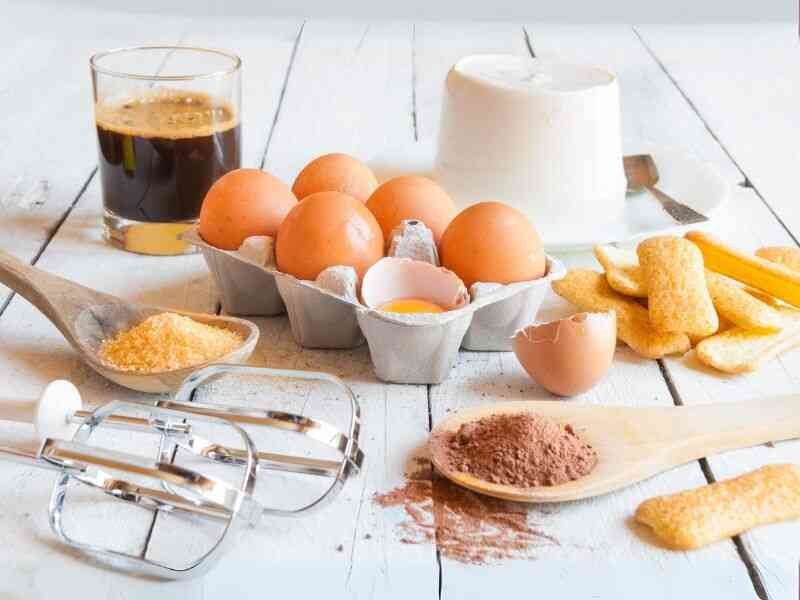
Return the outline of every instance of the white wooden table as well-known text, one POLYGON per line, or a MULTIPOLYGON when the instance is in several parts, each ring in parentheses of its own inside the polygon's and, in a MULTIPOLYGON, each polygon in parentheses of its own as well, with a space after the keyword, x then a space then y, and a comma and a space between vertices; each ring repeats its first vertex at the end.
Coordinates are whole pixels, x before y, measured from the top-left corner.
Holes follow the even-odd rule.
MULTIPOLYGON (((718 168, 733 190, 725 215, 714 224, 718 234, 746 248, 799 243, 800 219, 796 180, 800 166, 800 58, 796 28, 790 24, 739 26, 552 26, 533 23, 493 24, 369 23, 288 19, 159 17, 0 3, 0 247, 38 266, 119 296, 179 308, 214 311, 218 303, 201 257, 151 258, 122 253, 103 244, 87 58, 95 50, 143 42, 179 42, 226 47, 240 53, 244 62, 245 164, 260 166, 289 181, 307 159, 332 150, 367 158, 386 148, 436 135, 443 76, 460 55, 483 51, 552 54, 608 65, 620 74, 625 136, 685 148, 718 168)), ((440 557, 434 544, 403 545, 394 531, 402 512, 375 507, 371 495, 401 484, 408 457, 447 410, 498 400, 550 397, 525 377, 512 354, 463 352, 449 380, 438 386, 385 385, 373 378, 367 351, 308 351, 295 347, 285 318, 261 319, 262 337, 255 364, 326 370, 346 378, 361 399, 367 468, 329 509, 302 521, 267 520, 203 579, 171 584, 135 578, 91 565, 53 543, 45 511, 52 476, 0 463, 0 598, 270 598, 533 598, 795 598, 798 590, 800 522, 766 527, 692 553, 671 552, 653 545, 630 518, 640 500, 735 475, 769 462, 800 460, 800 441, 743 450, 685 465, 616 494, 543 510, 532 508, 529 516, 560 544, 535 550, 529 558, 473 567, 440 557)), ((633 405, 667 405, 733 401, 766 394, 800 392, 800 352, 785 356, 752 375, 726 378, 698 368, 690 357, 648 362, 620 347, 612 372, 598 387, 572 402, 633 405)), ((79 362, 55 329, 25 301, 0 287, 0 396, 34 396, 50 378, 70 377, 92 404, 137 396, 100 379, 79 362)), ((90 533, 145 553, 157 542, 178 553, 189 542, 171 535, 167 526, 94 512, 90 533)), ((27 439, 23 427, 0 426, 0 443, 11 444, 27 439)), ((569 264, 593 264, 590 255, 567 257, 569 264)), ((566 310, 553 300, 549 310, 566 310)))

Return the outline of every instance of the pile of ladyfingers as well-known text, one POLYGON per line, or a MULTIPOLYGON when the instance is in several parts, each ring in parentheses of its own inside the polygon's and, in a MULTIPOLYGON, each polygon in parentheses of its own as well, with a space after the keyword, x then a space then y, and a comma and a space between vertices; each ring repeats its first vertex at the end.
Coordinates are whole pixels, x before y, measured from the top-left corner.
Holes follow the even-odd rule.
POLYGON ((653 358, 685 353, 694 347, 699 360, 720 371, 734 373, 753 371, 780 354, 800 345, 800 247, 761 247, 754 256, 738 251, 707 233, 692 230, 685 237, 659 236, 642 241, 635 251, 608 246, 595 246, 595 254, 605 272, 574 268, 561 280, 552 285, 557 294, 586 311, 616 311, 619 338, 642 357, 653 358))

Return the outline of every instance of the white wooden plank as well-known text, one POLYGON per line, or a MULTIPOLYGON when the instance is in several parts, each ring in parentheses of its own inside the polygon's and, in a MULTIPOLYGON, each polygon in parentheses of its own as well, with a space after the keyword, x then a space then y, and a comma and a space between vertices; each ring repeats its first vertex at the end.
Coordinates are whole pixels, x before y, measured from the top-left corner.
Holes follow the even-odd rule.
MULTIPOLYGON (((26 260, 33 259, 60 219, 77 197, 96 164, 96 134, 93 126, 91 81, 88 60, 92 53, 108 48, 143 43, 142 32, 153 42, 175 43, 180 38, 180 25, 173 17, 136 16, 136 27, 131 26, 133 17, 122 12, 85 10, 78 7, 27 5, 18 3, 5 9, 0 28, 0 48, 5 58, 0 65, 2 110, 0 114, 0 247, 26 260)), ((8 295, 8 290, 0 284, 0 307, 8 295)))
MULTIPOLYGON (((711 402, 727 402, 787 393, 797 394, 800 382, 800 353, 794 351, 774 361, 755 373, 739 376, 724 375, 703 367, 691 353, 682 359, 670 359, 666 362, 668 371, 673 380, 683 402, 688 405, 711 402)), ((797 554, 797 540, 800 533, 800 522, 794 521, 754 530, 741 537, 771 599, 789 597, 798 590, 797 554)), ((792 243, 788 236, 751 191, 742 189, 736 191, 736 198, 742 200, 737 213, 714 226, 718 236, 746 250, 754 251, 760 245, 786 245, 792 243)), ((709 464, 716 480, 737 476, 768 463, 800 462, 800 440, 733 452, 709 458, 709 464)))
MULTIPOLYGON (((618 71, 623 92, 623 119, 626 135, 688 150, 701 159, 711 162, 730 183, 732 194, 724 215, 714 224, 714 229, 723 239, 752 248, 760 244, 785 244, 792 243, 785 231, 764 206, 754 192, 736 185, 741 179, 741 174, 718 143, 707 133, 703 120, 697 116, 654 59, 636 50, 638 45, 634 34, 626 29, 617 35, 602 30, 593 35, 584 28, 572 29, 534 27, 531 31, 535 49, 550 50, 609 65, 618 71)), ((697 369, 690 356, 683 360, 669 358, 664 362, 682 401, 686 404, 727 401, 797 389, 797 355, 791 356, 749 377, 728 377, 697 369)), ((743 539, 771 597, 781 598, 797 589, 796 554, 792 540, 797 538, 798 523, 790 523, 746 534, 743 539)), ((719 478, 736 475, 765 463, 795 460, 800 456, 800 443, 785 443, 776 448, 763 448, 727 454, 710 460, 713 473, 719 478)))
MULTIPOLYGON (((350 597, 401 597, 436 594, 433 547, 400 545, 394 534, 395 514, 374 508, 368 496, 399 484, 401 468, 411 448, 425 440, 426 418, 424 387, 384 386, 373 380, 365 348, 352 352, 300 352, 291 341, 285 319, 266 319, 256 363, 328 370, 345 376, 361 396, 370 466, 333 507, 306 521, 274 521, 255 531, 210 577, 192 583, 162 584, 124 577, 64 557, 53 544, 42 515, 48 483, 28 470, 3 467, 0 472, 12 493, 0 502, 0 514, 9 544, 4 558, 2 591, 12 597, 41 597, 55 593, 93 597, 221 596, 233 587, 245 595, 256 595, 269 580, 270 590, 313 592, 350 597)), ((539 515, 548 532, 563 536, 561 547, 535 561, 512 562, 490 568, 467 567, 445 560, 444 593, 452 597, 483 597, 487 592, 555 589, 580 592, 602 596, 700 596, 753 597, 753 589, 726 545, 685 556, 652 549, 625 523, 639 499, 703 481, 693 464, 625 492, 589 503, 567 504, 550 515, 539 515), (597 561, 598 551, 616 557, 597 561)), ((365 156, 412 136, 410 84, 410 37, 402 25, 389 25, 367 31, 353 24, 311 23, 297 58, 301 76, 292 75, 267 166, 289 181, 305 160, 325 151, 342 150, 365 156)), ((93 186, 41 261, 44 266, 112 292, 180 307, 211 308, 215 301, 208 288, 204 267, 197 258, 147 259, 113 251, 99 241, 99 193, 93 186)), ((739 173, 704 135, 701 124, 681 106, 681 98, 639 53, 605 30, 555 28, 551 41, 599 63, 620 43, 616 56, 634 89, 624 100, 637 108, 626 116, 626 129, 656 141, 682 146, 689 139, 700 156, 713 161, 732 182, 739 173)), ((70 373, 93 403, 128 394, 99 380, 75 361, 55 330, 18 298, 0 321, 0 371, 25 395, 33 394, 48 378, 70 373)), ((417 125, 422 137, 434 135, 438 118, 438 97, 446 68, 462 53, 491 50, 525 51, 512 33, 495 35, 503 25, 458 27, 417 27, 417 125)), ((525 381, 512 356, 465 354, 453 379, 433 393, 437 414, 449 407, 444 401, 476 402, 481 391, 499 398, 542 394, 529 383, 522 393, 502 388, 505 377, 516 383, 525 381)), ((797 364, 786 361, 762 377, 721 380, 689 371, 691 365, 668 363, 682 396, 716 401, 724 394, 741 398, 774 389, 796 389, 797 364)), ((586 401, 669 402, 656 368, 622 352, 613 373, 586 401)), ((787 569, 796 530, 777 525, 744 537, 774 598, 796 588, 787 569)), ((255 75, 266 86, 258 93, 247 87, 247 64, 260 64, 260 22, 234 24, 231 29, 246 31, 235 47, 245 56, 245 120, 269 126, 269 111, 251 112, 261 99, 277 99, 282 75, 278 67, 255 75)), ((737 209, 728 230, 748 245, 787 239, 749 191, 736 191, 737 209)), ((789 444, 735 454, 711 462, 715 473, 737 473, 760 460, 796 459, 796 446, 789 444)), ((104 521, 93 533, 121 537, 132 532, 133 524, 104 521)), ((291 31, 288 27, 274 56, 278 65, 291 52, 291 31)), ((246 163, 255 164, 260 142, 246 133, 246 163)), ((0 428, 0 440, 14 442, 22 438, 19 428, 0 428)), ((214 39, 214 25, 207 21, 201 25, 197 39, 214 39)), ((535 46, 548 33, 532 27, 535 46)), ((285 397, 286 406, 301 406, 293 396, 285 397)))
MULTIPOLYGON (((668 472, 622 491, 594 499, 549 507, 531 507, 528 519, 545 534, 557 540, 558 545, 532 549, 525 560, 475 567, 442 558, 444 598, 482 598, 491 590, 520 598, 527 582, 536 582, 536 589, 561 592, 566 597, 633 598, 713 597, 753 598, 753 591, 743 567, 731 546, 707 549, 690 554, 669 552, 654 545, 645 531, 630 520, 635 508, 645 498, 703 484, 705 480, 697 464, 693 463, 668 472)), ((448 411, 500 401, 523 399, 555 399, 528 379, 512 354, 500 353, 486 354, 465 352, 451 380, 431 390, 434 423, 447 416, 448 411)), ((642 360, 625 348, 619 348, 611 373, 593 390, 571 401, 616 405, 661 406, 671 404, 672 400, 655 362, 642 360)), ((552 299, 552 305, 540 316, 545 319, 569 313, 570 308, 552 299)), ((571 257, 570 264, 586 266, 592 263, 588 258, 571 257)))
POLYGON ((375 25, 366 23, 309 21, 306 25, 287 89, 285 100, 264 167, 290 184, 302 167, 315 157, 330 152, 346 152, 365 161, 384 148, 413 139, 411 95, 411 25, 400 23, 375 25))
POLYGON ((637 31, 683 91, 691 100, 705 121, 749 179, 798 239, 800 228, 800 207, 797 202, 795 176, 800 159, 800 142, 796 133, 800 130, 800 116, 797 109, 797 98, 800 91, 800 60, 797 26, 790 23, 775 24, 683 26, 636 26, 637 31))
MULTIPOLYGON (((77 196, 90 173, 96 157, 91 115, 91 91, 86 57, 98 49, 135 40, 127 15, 105 13, 92 20, 85 11, 44 10, 15 7, 4 22, 2 43, 11 59, 3 62, 3 70, 2 159, 0 170, 0 244, 28 261, 34 257, 56 223, 77 196), (68 31, 77 37, 67 40, 68 31)), ((120 576, 92 566, 57 545, 47 525, 46 510, 53 474, 3 464, 2 475, 5 492, 0 506, 6 539, 15 541, 4 546, 2 565, 3 592, 10 597, 48 597, 58 593, 67 597, 83 589, 108 590, 120 576)), ((0 322, 3 379, 10 383, 7 392, 34 398, 43 384, 54 377, 69 377, 81 386, 87 403, 95 405, 112 397, 131 397, 100 381, 75 359, 56 330, 20 298, 11 304, 0 322)), ((78 516, 87 522, 84 532, 88 539, 133 552, 141 550, 152 516, 144 512, 112 511, 109 502, 80 503, 78 516)), ((80 277, 91 263, 84 258, 93 251, 100 262, 109 255, 95 236, 86 232, 99 224, 99 198, 94 189, 91 212, 76 213, 50 260, 41 261, 47 266, 80 277)), ((144 18, 144 25, 160 38, 174 41, 180 36, 177 26, 169 19, 144 18)), ((21 426, 4 425, 0 431, 2 443, 12 445, 30 441, 30 431, 21 426)), ((118 443, 121 449, 133 449, 131 438, 122 435, 118 443)), ((141 591, 141 583, 134 582, 129 589, 132 595, 141 591)), ((102 284, 98 272, 93 283, 102 284)), ((87 497, 81 494, 73 494, 74 499, 87 497)), ((8 297, 4 287, 0 299, 8 297)))
MULTIPOLYGON (((263 337, 252 363, 277 367, 323 370, 343 377, 358 394, 362 408, 362 440, 368 463, 364 472, 346 486, 335 503, 318 513, 298 520, 267 518, 232 554, 201 582, 204 596, 217 597, 235 585, 240 596, 258 598, 264 594, 253 574, 269 570, 270 591, 307 597, 323 594, 351 598, 433 597, 437 590, 437 566, 434 546, 405 546, 393 537, 394 516, 374 506, 371 495, 399 485, 409 452, 425 441, 428 422, 426 386, 385 385, 375 380, 366 346, 353 351, 324 351, 302 350, 293 342, 286 317, 259 320, 263 337)), ((311 21, 305 25, 267 156, 266 168, 289 183, 308 160, 325 152, 342 151, 366 158, 390 143, 413 139, 411 120, 411 27, 404 24, 371 25, 311 21)), ((272 395, 272 402, 288 411, 315 413, 320 396, 300 394, 291 389, 272 395)), ((251 403, 259 387, 256 382, 215 386, 215 396, 231 402, 245 398, 251 403)), ((177 551, 187 540, 175 540, 169 527, 157 527, 151 542, 177 551)), ((290 486, 288 478, 262 477, 268 488, 274 481, 275 494, 297 499, 301 491, 290 486)))
MULTIPOLYGON (((5 585, 14 598, 23 589, 25 598, 52 596, 81 597, 175 597, 174 586, 137 578, 90 566, 78 555, 65 554, 48 530, 45 511, 52 476, 3 464, 1 473, 12 493, 5 494, 0 509, 12 543, 7 545, 1 562, 5 585)), ((96 179, 43 254, 38 265, 90 286, 134 300, 191 310, 214 311, 218 300, 209 283, 207 270, 200 255, 169 258, 143 257, 115 250, 102 242, 100 225, 101 203, 96 179)), ((68 377, 78 385, 87 403, 95 405, 114 399, 141 399, 146 396, 123 390, 98 377, 79 362, 55 329, 21 298, 14 298, 0 321, 0 367, 6 380, 14 381, 14 392, 24 396, 33 396, 50 378, 68 377)), ((65 111, 80 112, 69 97, 78 89, 86 108, 86 145, 92 150, 85 169, 81 168, 84 153, 70 152, 69 145, 79 139, 77 134, 65 129, 66 138, 50 149, 55 154, 39 166, 46 170, 55 164, 53 179, 67 191, 72 182, 76 186, 69 198, 74 198, 81 186, 64 177, 70 168, 85 171, 95 161, 89 88, 78 83, 72 64, 77 58, 68 53, 63 64, 58 62, 59 54, 54 50, 55 73, 60 69, 72 74, 70 78, 56 79, 50 99, 67 96, 65 111)), ((111 515, 104 505, 84 507, 86 533, 96 541, 111 542, 135 552, 142 552, 153 517, 150 513, 111 515)), ((81 75, 88 79, 85 61, 91 50, 121 43, 123 28, 131 37, 130 17, 101 13, 94 19, 80 13, 67 23, 80 38, 76 52, 80 52, 81 75)), ((269 72, 285 73, 298 23, 264 23, 260 33, 270 32, 277 42, 269 45, 257 65, 269 72)), ((245 88, 245 103, 261 104, 262 112, 273 115, 280 89, 280 75, 255 79, 256 86, 245 88)), ((34 123, 38 130, 58 131, 67 116, 43 106, 34 123)), ((3 443, 19 443, 25 436, 21 427, 3 426, 0 430, 3 443)), ((63 38, 70 30, 50 28, 41 33, 68 47, 63 38)), ((260 152, 254 151, 245 159, 258 165, 260 152)), ((253 118, 257 129, 264 126, 264 118, 253 118)), ((134 443, 124 434, 116 444, 134 443)), ((171 25, 174 41, 180 37, 177 26, 171 25)), ((199 589, 194 582, 181 590, 199 589)), ((151 32, 161 31, 155 20, 151 32)), ((168 20, 160 19, 161 27, 168 27, 168 20)), ((24 222, 24 213, 17 220, 24 222)))
MULTIPOLYGON (((41 267, 90 286, 134 300, 193 310, 208 311, 216 307, 216 296, 210 294, 204 266, 199 255, 166 260, 147 259, 115 250, 102 242, 99 224, 101 205, 97 185, 93 184, 39 261, 41 267)), ((6 492, 0 501, 6 539, 15 540, 0 550, 0 562, 6 581, 13 581, 12 590, 24 584, 31 587, 28 597, 50 597, 56 593, 66 596, 85 594, 85 589, 104 590, 117 587, 135 596, 147 590, 155 595, 168 591, 148 582, 94 568, 84 560, 64 554, 49 531, 46 510, 52 475, 3 463, 0 467, 6 492), (19 581, 19 573, 29 580, 29 584, 19 581)), ((48 380, 67 377, 79 387, 86 403, 95 406, 114 399, 142 399, 144 395, 124 390, 100 378, 82 364, 54 327, 28 303, 18 296, 12 300, 0 321, 0 370, 3 380, 12 383, 9 392, 33 399, 48 380)), ((131 551, 142 548, 153 515, 147 513, 113 517, 99 508, 97 512, 88 511, 84 532, 92 538, 115 543, 123 542, 131 551)), ((0 429, 2 443, 11 445, 21 443, 26 437, 23 428, 3 423, 0 429)), ((129 435, 121 434, 118 444, 135 443, 129 435)))
POLYGON ((242 158, 243 166, 259 167, 264 154, 268 137, 273 124, 291 55, 302 23, 301 19, 250 19, 238 17, 226 17, 223 26, 217 21, 205 18, 188 20, 183 23, 184 33, 182 43, 217 48, 222 48, 238 54, 242 60, 242 135, 243 139, 242 158))
MULTIPOLYGON (((645 41, 688 96, 706 122, 771 206, 779 213, 797 240, 800 224, 795 202, 790 200, 794 191, 790 173, 797 167, 798 147, 792 135, 796 128, 796 107, 789 108, 789 97, 800 90, 796 70, 788 68, 788 63, 797 59, 796 48, 789 46, 789 41, 796 44, 795 31, 788 27, 765 25, 746 29, 735 27, 712 27, 706 40, 700 41, 699 31, 694 28, 669 29, 648 27, 640 30, 645 41), (723 78, 719 72, 726 64, 737 66, 723 78), (689 60, 689 51, 697 60, 696 64, 689 60), (703 70, 702 78, 696 68, 703 70)), ((739 400, 782 393, 797 393, 800 369, 800 353, 793 352, 767 365, 756 373, 742 376, 722 376, 703 368, 690 353, 684 360, 670 360, 667 366, 685 404, 739 400)), ((741 537, 771 599, 788 597, 797 592, 798 584, 796 540, 800 534, 800 523, 792 522, 755 530, 741 537)), ((748 250, 765 245, 793 245, 793 240, 751 190, 737 189, 735 207, 716 228, 718 236, 748 250)), ((800 461, 800 442, 785 442, 772 447, 766 446, 730 453, 708 459, 716 479, 732 477, 765 464, 800 461)))
MULTIPOLYGON (((516 561, 488 567, 467 566, 443 558, 443 589, 445 597, 484 597, 490 590, 519 596, 527 581, 536 581, 536 589, 556 590, 568 597, 663 597, 716 595, 753 598, 753 588, 732 544, 691 554, 669 553, 648 543, 642 530, 630 523, 632 513, 643 498, 705 483, 698 464, 690 464, 618 493, 588 501, 562 505, 544 514, 532 508, 529 519, 560 541, 560 545, 532 551, 533 561, 516 561), (671 574, 666 585, 663 573, 671 574)), ((545 53, 571 49, 582 55, 624 70, 623 87, 626 110, 626 129, 645 130, 638 97, 649 81, 649 59, 628 30, 615 28, 567 30, 531 27, 531 39, 536 50, 545 53)), ((504 399, 552 397, 526 379, 513 354, 463 353, 457 373, 450 381, 431 390, 435 421, 443 417, 446 410, 504 399)), ((639 359, 626 349, 620 349, 612 371, 602 385, 581 397, 579 401, 634 405, 671 405, 672 399, 655 362, 639 359)), ((567 259, 572 264, 594 264, 590 255, 574 255, 567 259)), ((568 310, 562 302, 551 299, 551 312, 568 310)), ((461 35, 466 40, 473 39, 468 30, 461 35)), ((431 32, 430 37, 439 40, 445 36, 431 32)), ((521 39, 521 34, 512 30, 508 35, 521 39)), ((466 41, 463 53, 471 50, 466 41)), ((457 56, 450 56, 450 64, 457 56)))

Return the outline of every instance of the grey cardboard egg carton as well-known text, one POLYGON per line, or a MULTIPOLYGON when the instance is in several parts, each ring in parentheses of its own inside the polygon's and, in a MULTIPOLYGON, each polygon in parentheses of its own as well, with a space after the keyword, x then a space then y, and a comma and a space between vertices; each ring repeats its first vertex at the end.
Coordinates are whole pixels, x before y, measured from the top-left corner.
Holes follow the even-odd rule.
MULTIPOLYGON (((238 251, 221 250, 204 242, 195 228, 183 234, 186 241, 200 248, 220 292, 223 311, 227 314, 242 316, 274 316, 287 312, 294 339, 300 346, 310 348, 353 348, 367 341, 376 376, 382 380, 395 383, 434 384, 444 380, 457 359, 460 348, 483 351, 510 351, 512 337, 517 330, 533 322, 551 282, 562 277, 566 271, 560 262, 548 256, 546 274, 541 279, 507 285, 477 283, 470 290, 471 301, 463 307, 437 314, 405 314, 385 312, 366 307, 359 301, 355 271, 348 267, 333 267, 323 272, 315 282, 299 280, 278 270, 269 260, 272 240, 262 239, 263 247, 244 247, 238 251)), ((390 237, 390 255, 439 264, 435 247, 427 229, 421 223, 407 222, 390 237)))

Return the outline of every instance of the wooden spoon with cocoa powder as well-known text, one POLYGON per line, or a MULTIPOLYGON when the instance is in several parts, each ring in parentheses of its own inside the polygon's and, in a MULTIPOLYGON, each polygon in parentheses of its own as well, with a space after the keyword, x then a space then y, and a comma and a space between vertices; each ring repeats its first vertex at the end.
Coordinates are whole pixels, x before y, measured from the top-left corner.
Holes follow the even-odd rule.
POLYGON ((437 425, 432 432, 433 438, 457 432, 462 424, 476 422, 492 415, 532 413, 564 425, 569 424, 577 436, 592 446, 597 454, 597 462, 589 473, 577 479, 557 485, 524 488, 492 483, 452 468, 452 462, 432 444, 432 460, 438 471, 455 483, 476 492, 503 499, 533 503, 561 502, 593 497, 620 489, 672 468, 703 457, 731 450, 777 441, 800 438, 800 394, 756 399, 739 402, 657 408, 591 405, 549 401, 522 401, 501 403, 462 410, 437 425))
POLYGON ((148 393, 163 393, 176 390, 191 373, 206 366, 207 362, 175 370, 141 373, 119 369, 98 358, 98 351, 103 341, 131 328, 153 315, 170 312, 187 316, 198 322, 234 331, 241 336, 243 343, 230 353, 212 361, 234 363, 245 362, 254 351, 260 332, 254 324, 246 320, 223 316, 165 309, 128 302, 114 296, 96 291, 33 267, 0 250, 0 282, 25 298, 46 316, 59 330, 86 363, 102 376, 124 387, 148 393))

